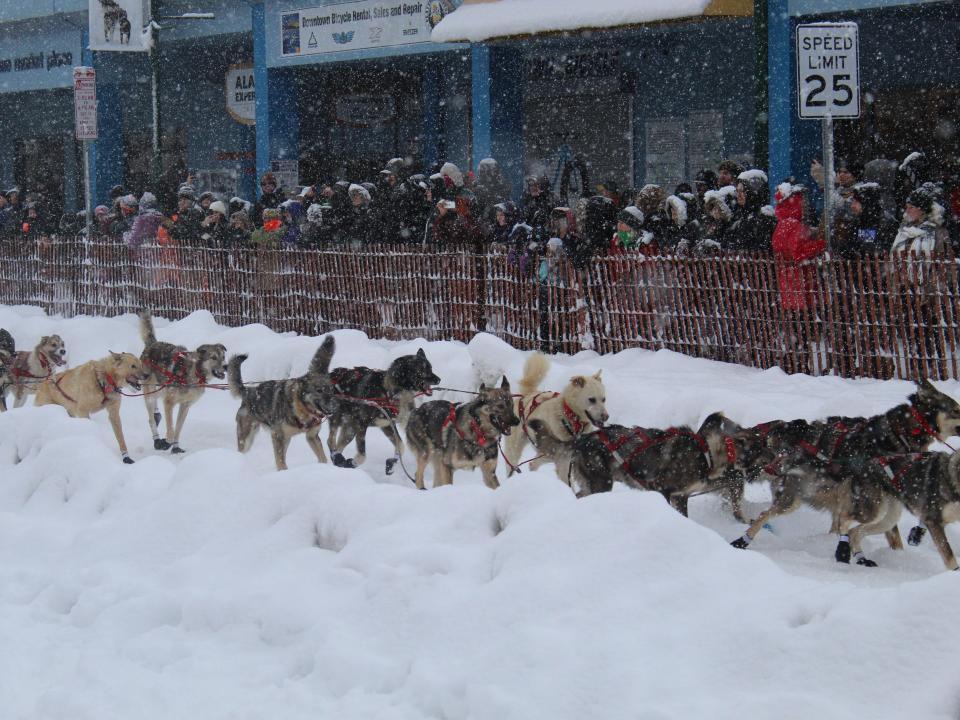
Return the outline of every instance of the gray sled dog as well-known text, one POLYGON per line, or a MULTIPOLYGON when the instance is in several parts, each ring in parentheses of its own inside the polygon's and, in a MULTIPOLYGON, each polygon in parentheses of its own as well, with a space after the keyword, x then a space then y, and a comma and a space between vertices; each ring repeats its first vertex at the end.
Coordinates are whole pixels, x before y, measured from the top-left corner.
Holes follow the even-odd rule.
POLYGON ((606 394, 599 370, 594 376, 575 375, 561 392, 541 391, 539 387, 549 370, 550 360, 538 351, 527 359, 519 386, 520 397, 515 400, 515 411, 522 423, 522 431, 511 435, 506 444, 505 456, 513 472, 528 441, 533 445, 539 455, 530 465, 535 469, 548 462, 553 462, 560 479, 570 485, 570 467, 572 444, 579 436, 593 428, 603 428, 609 417, 605 406, 606 394))
POLYGON ((241 366, 248 355, 236 355, 230 358, 228 365, 228 382, 232 396, 243 401, 236 415, 238 448, 241 453, 249 450, 260 426, 266 427, 271 433, 275 463, 278 470, 287 470, 286 454, 291 438, 299 434, 306 434, 307 441, 320 463, 328 462, 318 433, 323 419, 338 410, 338 402, 328 371, 335 348, 334 337, 327 336, 313 358, 307 373, 297 378, 267 381, 251 386, 244 386, 241 375, 241 366))
POLYGON ((13 385, 12 365, 15 352, 15 343, 13 337, 7 330, 0 328, 0 412, 7 411, 6 398, 7 389, 13 385))
POLYGON ((687 501, 690 495, 720 490, 729 491, 732 470, 737 469, 743 441, 741 427, 720 413, 712 413, 696 432, 685 426, 662 429, 655 429, 609 425, 596 432, 579 436, 572 445, 572 470, 574 482, 580 497, 611 490, 614 481, 620 481, 634 488, 659 492, 682 514, 687 515, 687 501))
POLYGON ((885 533, 896 526, 903 506, 917 517, 929 531, 947 570, 960 569, 945 532, 945 525, 960 520, 960 454, 928 452, 876 457, 864 464, 862 469, 852 479, 852 487, 848 504, 840 511, 840 532, 842 538, 849 537, 849 551, 859 564, 873 567, 877 564, 864 555, 861 544, 864 537, 872 534, 885 533))
POLYGON ((415 483, 420 490, 424 489, 424 476, 427 464, 432 462, 434 470, 433 487, 452 484, 454 470, 481 467, 484 484, 493 489, 500 486, 496 474, 499 442, 502 435, 511 436, 511 430, 521 424, 513 409, 513 401, 508 380, 504 377, 499 389, 481 385, 475 400, 459 405, 442 400, 426 402, 411 413, 406 430, 407 441, 417 460, 415 483))
POLYGON ((182 430, 191 406, 203 396, 207 382, 211 376, 221 380, 226 376, 225 354, 227 349, 221 344, 202 344, 194 351, 187 351, 186 347, 156 340, 150 311, 144 310, 139 314, 141 337, 145 346, 140 359, 147 376, 144 397, 154 448, 158 450, 169 450, 173 453, 184 453, 179 444, 182 430), (159 437, 157 404, 162 398, 166 430, 165 440, 159 437), (174 408, 178 408, 176 422, 174 427, 174 408))
POLYGON ((32 351, 19 351, 14 354, 13 360, 10 370, 13 382, 12 387, 13 391, 14 407, 20 407, 24 405, 28 396, 36 393, 39 385, 45 380, 53 375, 55 368, 64 366, 66 362, 66 351, 64 342, 60 336, 56 334, 42 337, 32 351))
POLYGON ((420 393, 430 396, 432 387, 440 382, 424 352, 421 348, 416 354, 403 356, 393 360, 387 370, 374 370, 366 367, 336 368, 331 372, 331 378, 339 395, 339 408, 330 418, 328 445, 333 463, 340 467, 357 467, 364 462, 366 454, 366 432, 371 426, 380 428, 394 446, 394 456, 386 460, 386 474, 391 475, 403 449, 402 441, 395 427, 404 425, 413 409, 416 395, 420 393), (353 459, 344 458, 341 451, 355 438, 357 453, 353 459))

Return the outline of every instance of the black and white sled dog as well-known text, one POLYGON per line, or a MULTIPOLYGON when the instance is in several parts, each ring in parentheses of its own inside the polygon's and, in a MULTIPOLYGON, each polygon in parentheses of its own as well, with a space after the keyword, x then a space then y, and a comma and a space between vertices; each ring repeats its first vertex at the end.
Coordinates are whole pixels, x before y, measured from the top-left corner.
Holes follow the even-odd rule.
POLYGON ((712 413, 696 432, 685 426, 660 429, 609 425, 596 432, 579 436, 572 445, 572 477, 579 497, 611 490, 615 480, 634 488, 659 492, 682 514, 687 515, 687 499, 694 494, 728 489, 732 470, 737 469, 743 432, 741 427, 720 413, 712 413))
POLYGON ((434 470, 433 487, 452 484, 454 470, 480 467, 485 485, 493 489, 500 487, 496 472, 500 437, 511 433, 521 422, 516 414, 508 380, 504 377, 499 389, 481 385, 475 400, 459 405, 442 400, 426 402, 411 413, 406 429, 407 441, 417 460, 415 483, 419 489, 424 489, 424 475, 428 463, 432 463, 434 470))
POLYGON ((394 456, 386 461, 386 474, 391 475, 403 449, 402 441, 395 427, 405 424, 414 406, 417 394, 432 395, 432 387, 440 382, 424 352, 421 348, 417 353, 396 358, 385 371, 365 367, 335 368, 331 373, 331 378, 340 400, 337 411, 330 417, 328 445, 333 463, 340 467, 359 467, 366 459, 366 432, 371 426, 380 428, 394 446, 394 456), (357 451, 353 459, 345 459, 341 451, 355 438, 357 451))
POLYGON ((307 372, 300 377, 283 380, 271 380, 248 386, 243 385, 240 367, 248 355, 236 355, 230 358, 228 365, 228 383, 232 395, 243 401, 236 415, 238 448, 241 453, 249 450, 260 426, 266 427, 271 433, 275 463, 278 470, 287 470, 286 454, 291 438, 299 434, 306 434, 307 441, 320 463, 328 462, 318 433, 323 419, 337 411, 339 402, 329 374, 329 367, 335 348, 334 338, 328 335, 315 353, 307 372))
POLYGON ((145 347, 140 357, 141 364, 146 375, 144 399, 155 449, 180 453, 184 452, 179 445, 182 430, 191 406, 203 396, 206 384, 211 376, 221 380, 226 377, 226 347, 221 344, 202 344, 194 351, 188 351, 185 347, 157 340, 150 311, 144 310, 139 313, 141 337, 145 347), (165 440, 159 437, 157 404, 162 399, 166 430, 165 440), (175 426, 173 417, 175 408, 178 408, 175 426))
POLYGON ((4 412, 7 410, 6 399, 6 394, 7 390, 13 383, 12 367, 15 354, 15 342, 12 336, 6 329, 0 328, 0 412, 4 412))
MULTIPOLYGON (((745 453, 750 459, 747 477, 769 479, 773 503, 751 523, 745 534, 732 543, 736 547, 745 549, 770 519, 792 512, 803 504, 830 512, 834 520, 832 529, 839 531, 840 520, 854 505, 855 480, 870 460, 877 457, 925 451, 936 441, 954 434, 960 425, 960 404, 925 380, 919 383, 906 402, 873 417, 835 417, 813 422, 801 420, 766 423, 753 428, 753 436, 745 453)), ((850 562, 850 542, 845 533, 841 532, 835 558, 841 562, 850 562)), ((903 549, 902 540, 895 522, 885 532, 891 549, 903 549)), ((859 564, 873 564, 858 556, 859 564)))
POLYGON ((897 524, 903 506, 917 517, 929 531, 947 570, 960 569, 945 532, 944 525, 960 520, 960 453, 925 452, 876 457, 865 463, 862 469, 852 479, 851 504, 840 511, 840 532, 849 538, 850 549, 860 564, 875 566, 874 562, 864 556, 861 544, 864 537, 873 534, 887 532, 897 524))

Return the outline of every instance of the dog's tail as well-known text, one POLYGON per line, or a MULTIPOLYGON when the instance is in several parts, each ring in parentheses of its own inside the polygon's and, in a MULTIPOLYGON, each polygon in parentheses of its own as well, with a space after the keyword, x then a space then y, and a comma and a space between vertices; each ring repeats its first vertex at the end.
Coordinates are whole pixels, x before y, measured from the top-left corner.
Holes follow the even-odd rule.
POLYGON ((311 362, 309 370, 309 375, 328 375, 329 369, 335 349, 335 341, 333 335, 328 335, 316 352, 311 362))
POLYGON ((539 352, 534 352, 527 360, 524 366, 523 375, 519 384, 519 390, 520 394, 525 396, 535 393, 544 379, 550 367, 550 360, 543 354, 539 352))
POLYGON ((157 342, 153 325, 151 312, 147 309, 143 309, 138 313, 140 321, 140 332, 142 340, 147 347, 157 342))
POLYGON ((231 357, 228 364, 228 374, 227 372, 228 385, 232 396, 237 399, 242 399, 244 387, 241 374, 241 364, 249 357, 245 354, 239 354, 231 357))

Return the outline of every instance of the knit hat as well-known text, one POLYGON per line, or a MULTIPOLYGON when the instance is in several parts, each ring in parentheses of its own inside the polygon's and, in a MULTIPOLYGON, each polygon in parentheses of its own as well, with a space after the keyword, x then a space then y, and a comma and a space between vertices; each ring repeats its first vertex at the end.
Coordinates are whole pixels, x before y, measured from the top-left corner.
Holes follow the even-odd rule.
POLYGON ((120 198, 120 205, 126 207, 130 208, 134 208, 138 207, 138 199, 132 194, 126 194, 120 198))
POLYGON ((280 213, 278 209, 272 208, 268 208, 263 211, 262 216, 264 221, 280 219, 280 213))
POLYGON ((633 230, 639 232, 642 228, 644 221, 644 213, 637 207, 632 205, 624 208, 617 216, 617 221, 625 224, 633 230))
POLYGON ((179 200, 181 198, 186 198, 194 201, 196 197, 194 188, 190 185, 184 184, 179 187, 177 196, 179 200))
POLYGON ((210 212, 215 212, 219 213, 223 216, 227 216, 227 208, 225 204, 221 201, 218 200, 211 203, 209 207, 210 212))
POLYGON ((934 199, 930 193, 924 189, 918 188, 910 193, 906 199, 906 204, 911 205, 921 210, 926 214, 931 212, 933 207, 934 199))

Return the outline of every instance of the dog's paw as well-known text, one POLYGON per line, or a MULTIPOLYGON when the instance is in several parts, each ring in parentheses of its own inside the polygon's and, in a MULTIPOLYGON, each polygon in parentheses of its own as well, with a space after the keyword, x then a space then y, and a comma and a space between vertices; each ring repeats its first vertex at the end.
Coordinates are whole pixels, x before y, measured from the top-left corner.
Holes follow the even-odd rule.
POLYGON ((165 451, 170 449, 171 445, 164 439, 160 438, 156 438, 153 442, 155 450, 165 451))
POLYGON ((177 445, 172 445, 171 448, 171 453, 174 454, 184 454, 186 451, 177 445))
POLYGON ((128 456, 123 456, 122 460, 124 464, 134 464, 134 460, 128 456))
POLYGON ((740 537, 730 543, 731 546, 738 549, 747 549, 749 545, 748 541, 744 537, 740 537))
POLYGON ((395 469, 398 459, 396 458, 388 458, 385 462, 385 475, 392 475, 395 469))
POLYGON ((877 563, 865 557, 862 556, 857 559, 857 564, 866 567, 877 567, 877 563))
POLYGON ((910 546, 920 546, 927 531, 923 526, 914 526, 909 532, 907 541, 910 546))
POLYGON ((354 469, 356 467, 352 459, 347 459, 340 453, 335 453, 332 457, 332 461, 334 465, 341 468, 354 469))
POLYGON ((851 550, 849 541, 839 541, 835 553, 835 561, 849 564, 851 555, 851 550))

